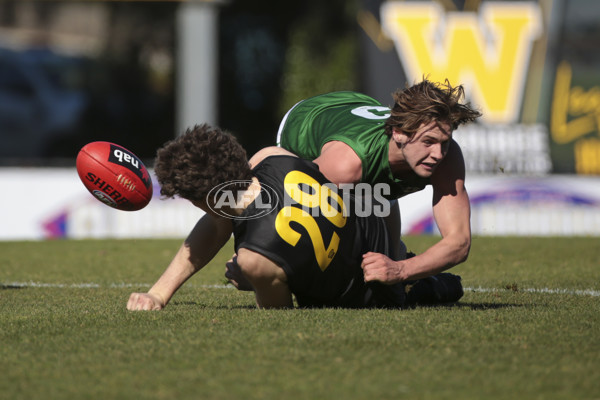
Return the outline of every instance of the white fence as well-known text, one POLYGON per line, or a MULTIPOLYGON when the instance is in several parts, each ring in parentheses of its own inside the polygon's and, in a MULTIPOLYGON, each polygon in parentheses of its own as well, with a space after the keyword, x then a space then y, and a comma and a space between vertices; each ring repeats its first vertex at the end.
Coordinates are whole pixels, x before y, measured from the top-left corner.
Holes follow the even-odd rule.
MULTIPOLYGON (((203 212, 184 200, 161 200, 155 186, 155 197, 145 209, 135 212, 123 212, 112 209, 94 199, 86 190, 80 181, 74 168, 60 169, 14 168, 2 168, 0 172, 0 182, 3 192, 0 201, 0 240, 34 240, 55 238, 184 238, 203 212)), ((467 185, 472 205, 472 226, 474 235, 579 235, 600 236, 600 178, 596 177, 546 175, 539 178, 530 178, 503 176, 471 176, 467 178, 467 185)), ((431 187, 425 190, 408 196, 399 201, 402 214, 403 234, 438 234, 431 212, 431 187)))

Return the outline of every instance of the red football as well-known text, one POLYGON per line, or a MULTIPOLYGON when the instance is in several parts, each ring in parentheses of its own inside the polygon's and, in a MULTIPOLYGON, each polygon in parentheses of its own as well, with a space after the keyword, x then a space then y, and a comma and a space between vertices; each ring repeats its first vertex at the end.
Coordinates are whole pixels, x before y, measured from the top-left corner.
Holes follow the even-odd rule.
POLYGON ((152 180, 145 166, 135 154, 121 146, 110 142, 97 141, 85 145, 78 154, 76 161, 76 166, 80 179, 88 190, 100 201, 113 208, 126 211, 134 211, 142 209, 150 202, 153 192, 152 180))

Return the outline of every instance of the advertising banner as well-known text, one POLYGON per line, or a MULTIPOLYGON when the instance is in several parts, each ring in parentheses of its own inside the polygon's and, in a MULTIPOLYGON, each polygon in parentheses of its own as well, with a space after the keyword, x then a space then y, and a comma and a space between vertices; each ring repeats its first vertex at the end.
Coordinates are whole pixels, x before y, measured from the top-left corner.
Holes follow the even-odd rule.
MULTIPOLYGON (((154 188, 154 196, 148 206, 139 211, 131 212, 116 210, 95 199, 83 186, 74 168, 47 169, 37 168, 0 168, 0 182, 11 188, 11 195, 0 198, 0 240, 82 239, 119 238, 179 238, 183 240, 204 213, 185 199, 160 199, 158 186, 154 188)), ((509 177, 505 175, 467 176, 466 184, 472 206, 471 221, 473 235, 600 236, 600 177, 567 175, 548 175, 544 177, 509 177)), ((403 234, 439 234, 432 215, 431 202, 431 186, 424 190, 399 199, 403 234)))
POLYGON ((473 154, 467 167, 471 173, 542 175, 548 173, 600 175, 600 23, 600 2, 587 0, 491 1, 387 1, 365 0, 359 19, 363 32, 365 91, 386 104, 391 100, 389 93, 406 82, 410 85, 426 77, 430 80, 464 85, 469 101, 484 113, 480 123, 459 129, 456 136, 464 139, 464 150, 473 154))

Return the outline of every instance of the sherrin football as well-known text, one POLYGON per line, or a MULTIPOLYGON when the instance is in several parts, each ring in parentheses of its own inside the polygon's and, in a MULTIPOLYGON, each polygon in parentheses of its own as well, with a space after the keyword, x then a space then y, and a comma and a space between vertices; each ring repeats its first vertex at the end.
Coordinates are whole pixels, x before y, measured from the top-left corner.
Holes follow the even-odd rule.
POLYGON ((79 177, 90 193, 103 203, 113 208, 125 211, 134 211, 142 209, 150 202, 153 192, 152 181, 147 169, 141 161, 135 154, 121 146, 110 142, 98 141, 87 144, 79 151, 76 161, 76 166, 79 177))

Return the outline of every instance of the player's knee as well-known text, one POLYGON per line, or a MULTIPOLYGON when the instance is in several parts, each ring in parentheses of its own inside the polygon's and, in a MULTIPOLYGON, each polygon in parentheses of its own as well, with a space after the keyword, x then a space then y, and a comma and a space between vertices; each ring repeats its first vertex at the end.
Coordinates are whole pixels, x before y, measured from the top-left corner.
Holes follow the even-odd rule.
POLYGON ((241 252, 238 256, 237 262, 242 273, 246 278, 255 288, 274 285, 273 284, 285 282, 286 280, 284 271, 277 265, 263 256, 253 252, 241 252))

